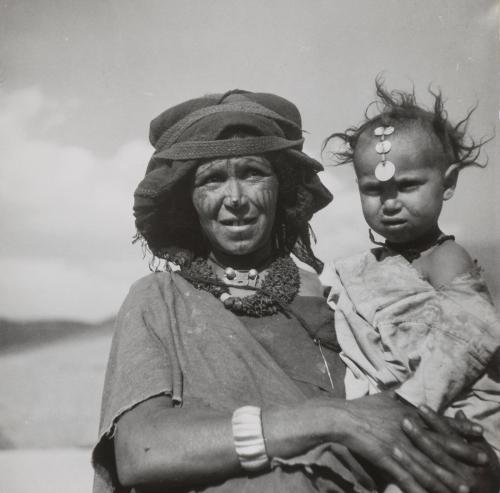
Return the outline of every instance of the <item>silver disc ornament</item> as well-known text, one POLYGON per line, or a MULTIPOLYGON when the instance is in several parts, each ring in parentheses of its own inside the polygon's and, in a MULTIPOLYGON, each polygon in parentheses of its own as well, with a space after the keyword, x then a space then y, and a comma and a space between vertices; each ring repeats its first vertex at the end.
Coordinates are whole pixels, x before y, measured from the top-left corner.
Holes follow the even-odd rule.
POLYGON ((384 182, 390 180, 394 176, 395 172, 395 165, 391 161, 385 160, 387 161, 382 161, 378 163, 375 169, 374 173, 377 180, 384 182))

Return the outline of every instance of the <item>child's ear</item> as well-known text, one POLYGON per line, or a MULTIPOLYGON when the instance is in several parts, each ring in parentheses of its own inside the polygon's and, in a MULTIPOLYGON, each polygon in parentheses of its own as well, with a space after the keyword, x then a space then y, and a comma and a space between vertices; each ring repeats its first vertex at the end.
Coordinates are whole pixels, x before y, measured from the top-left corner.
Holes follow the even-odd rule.
POLYGON ((444 183, 443 200, 449 200, 453 195, 457 184, 459 168, 458 164, 454 163, 449 166, 445 172, 444 177, 444 183))

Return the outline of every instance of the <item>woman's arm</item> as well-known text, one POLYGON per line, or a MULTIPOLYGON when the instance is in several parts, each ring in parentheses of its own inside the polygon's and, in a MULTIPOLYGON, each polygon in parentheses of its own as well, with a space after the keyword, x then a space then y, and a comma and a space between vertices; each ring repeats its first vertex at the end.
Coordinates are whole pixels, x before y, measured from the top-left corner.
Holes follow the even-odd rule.
MULTIPOLYGON (((193 410, 172 407, 171 398, 160 396, 145 401, 121 417, 117 424, 115 439, 115 451, 118 476, 122 485, 135 487, 168 482, 170 484, 212 484, 216 481, 244 474, 234 448, 230 414, 224 415, 207 409, 193 410)), ((262 411, 262 420, 267 452, 270 457, 290 458, 332 439, 338 426, 330 406, 305 404, 293 407, 262 411)))
POLYGON ((193 484, 210 483, 220 479, 236 476, 242 472, 232 443, 231 415, 221 415, 207 409, 199 410, 189 410, 173 407, 171 397, 159 396, 148 399, 126 413, 117 422, 114 440, 118 478, 124 486, 132 487, 149 486, 161 483, 179 484, 188 482, 193 484))
MULTIPOLYGON (((344 444, 356 455, 369 462, 406 492, 411 493, 460 491, 467 478, 445 472, 460 467, 445 446, 437 448, 430 444, 417 414, 393 398, 381 394, 353 401, 326 399, 315 399, 293 407, 263 410, 262 416, 267 452, 270 457, 290 458, 301 454, 322 443, 333 442, 344 444), (405 416, 412 416, 412 432, 403 432, 400 425, 405 416), (406 458, 411 457, 412 461, 401 459, 401 454, 406 458)), ((115 438, 115 450, 118 474, 121 483, 126 486, 149 487, 156 485, 185 485, 208 484, 244 474, 234 450, 230 415, 224 415, 205 410, 190 410, 173 408, 169 398, 163 396, 147 400, 122 416, 118 422, 115 438)), ((468 462, 478 464, 478 452, 463 441, 450 436, 440 436, 441 440, 467 457, 468 462)))

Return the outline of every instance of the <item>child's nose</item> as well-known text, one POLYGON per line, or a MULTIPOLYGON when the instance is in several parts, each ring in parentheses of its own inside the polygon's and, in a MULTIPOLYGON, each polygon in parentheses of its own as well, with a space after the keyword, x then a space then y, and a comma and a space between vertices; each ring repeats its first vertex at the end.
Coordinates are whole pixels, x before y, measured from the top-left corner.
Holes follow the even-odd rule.
POLYGON ((400 211, 402 206, 401 202, 400 201, 397 197, 390 197, 392 198, 387 198, 383 203, 383 212, 386 214, 394 214, 400 211))

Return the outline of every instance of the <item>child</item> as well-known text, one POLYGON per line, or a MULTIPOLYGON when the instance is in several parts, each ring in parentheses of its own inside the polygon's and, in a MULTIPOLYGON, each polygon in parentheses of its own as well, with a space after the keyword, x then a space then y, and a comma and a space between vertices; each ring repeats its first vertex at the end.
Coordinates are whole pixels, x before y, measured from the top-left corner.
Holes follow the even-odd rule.
POLYGON ((448 121, 440 94, 434 94, 434 108, 429 111, 417 105, 414 94, 399 92, 388 93, 377 81, 377 92, 382 107, 380 112, 360 125, 330 136, 326 142, 339 137, 347 146, 337 154, 341 163, 353 162, 357 178, 364 217, 370 228, 386 239, 369 252, 335 262, 335 276, 328 303, 336 310, 336 332, 348 370, 346 378, 346 397, 352 398, 393 388, 399 397, 416 406, 424 404, 449 416, 462 409, 468 418, 482 423, 485 439, 500 453, 500 324, 480 271, 464 248, 440 230, 438 222, 443 202, 453 196, 459 172, 467 166, 476 165, 482 143, 466 145, 465 128, 471 113, 455 127, 448 121))

